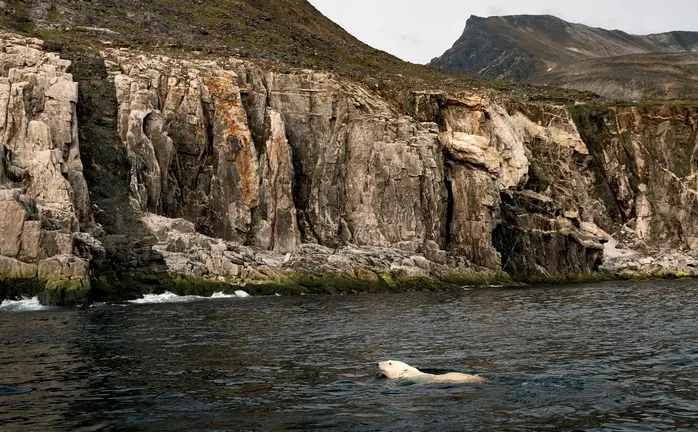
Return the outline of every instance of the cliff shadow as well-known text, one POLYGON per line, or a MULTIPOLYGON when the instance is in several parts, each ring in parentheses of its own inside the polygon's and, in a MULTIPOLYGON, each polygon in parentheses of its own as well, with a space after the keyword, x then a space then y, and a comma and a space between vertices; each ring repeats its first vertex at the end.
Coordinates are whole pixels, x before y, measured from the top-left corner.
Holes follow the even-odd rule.
POLYGON ((117 131, 118 109, 115 84, 110 78, 103 58, 82 52, 75 52, 62 48, 61 56, 73 61, 69 71, 79 84, 79 96, 77 110, 81 158, 83 165, 83 174, 87 183, 95 220, 105 230, 100 239, 106 248, 106 259, 93 264, 93 295, 98 298, 110 298, 112 293, 123 299, 125 289, 134 294, 140 291, 132 284, 119 284, 126 273, 163 264, 162 256, 151 248, 157 241, 141 222, 142 213, 130 204, 130 175, 131 167, 127 152, 120 139, 117 131))

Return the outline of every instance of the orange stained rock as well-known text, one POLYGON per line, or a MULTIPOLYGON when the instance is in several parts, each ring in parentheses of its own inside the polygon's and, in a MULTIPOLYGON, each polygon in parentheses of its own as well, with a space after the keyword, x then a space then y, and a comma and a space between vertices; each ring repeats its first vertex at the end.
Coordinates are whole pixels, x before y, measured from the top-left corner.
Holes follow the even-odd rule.
POLYGON ((446 105, 451 105, 467 107, 471 110, 476 111, 486 111, 486 107, 478 102, 474 104, 470 101, 459 98, 449 95, 446 99, 446 105))
POLYGON ((251 207, 258 205, 259 191, 258 168, 256 151, 252 141, 251 134, 246 124, 246 115, 239 96, 239 89, 236 82, 236 75, 230 74, 209 76, 202 78, 210 93, 215 111, 216 120, 222 122, 223 126, 222 137, 222 142, 227 143, 229 137, 233 136, 237 137, 241 145, 237 155, 233 155, 228 147, 224 146, 223 153, 227 161, 235 163, 241 176, 240 186, 243 193, 243 200, 246 206, 251 207))

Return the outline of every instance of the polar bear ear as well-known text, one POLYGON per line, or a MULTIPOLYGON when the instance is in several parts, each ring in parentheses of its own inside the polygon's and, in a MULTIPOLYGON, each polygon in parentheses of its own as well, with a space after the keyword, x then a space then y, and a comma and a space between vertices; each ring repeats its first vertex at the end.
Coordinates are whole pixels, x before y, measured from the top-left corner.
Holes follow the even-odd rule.
POLYGON ((406 370, 405 368, 399 376, 400 377, 402 377, 406 375, 409 371, 410 370, 406 368, 406 370))

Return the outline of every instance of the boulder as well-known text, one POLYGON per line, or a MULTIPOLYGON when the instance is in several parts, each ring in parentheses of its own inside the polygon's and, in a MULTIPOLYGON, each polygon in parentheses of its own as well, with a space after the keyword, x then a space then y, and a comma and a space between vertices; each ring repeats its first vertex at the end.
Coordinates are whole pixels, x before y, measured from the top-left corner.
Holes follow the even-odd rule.
POLYGON ((0 254, 9 257, 17 257, 20 252, 22 244, 22 236, 24 224, 29 215, 25 207, 15 199, 0 201, 0 254))
POLYGON ((83 305, 89 304, 91 287, 88 264, 85 260, 71 255, 59 255, 43 261, 38 264, 38 280, 45 287, 39 294, 39 299, 42 305, 70 306, 83 305))
POLYGON ((25 280, 37 278, 37 272, 38 268, 36 264, 28 264, 15 259, 3 256, 0 256, 0 281, 5 280, 15 280, 20 279, 25 280))

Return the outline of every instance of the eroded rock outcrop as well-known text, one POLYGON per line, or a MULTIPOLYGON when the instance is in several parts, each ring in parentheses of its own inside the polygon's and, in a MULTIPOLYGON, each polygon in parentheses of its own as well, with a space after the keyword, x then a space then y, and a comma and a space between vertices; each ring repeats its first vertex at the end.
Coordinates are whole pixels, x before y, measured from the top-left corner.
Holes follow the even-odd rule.
POLYGON ((5 74, 0 81, 0 131, 6 157, 12 166, 15 179, 21 175, 27 189, 27 194, 36 201, 40 211, 58 221, 68 229, 79 230, 81 226, 88 229, 92 222, 87 187, 82 174, 75 110, 78 96, 78 85, 66 71, 70 63, 59 58, 57 54, 45 53, 35 45, 41 42, 30 40, 27 46, 12 43, 5 38, 3 51, 0 55, 0 63, 5 74))
POLYGON ((279 112, 268 110, 266 121, 268 128, 268 137, 265 143, 261 167, 260 205, 256 214, 260 219, 253 226, 255 230, 255 236, 252 244, 266 250, 271 250, 283 253, 293 252, 299 248, 301 241, 293 195, 294 170, 291 151, 286 135, 285 125, 279 112))
MULTIPOLYGON (((82 174, 76 112, 78 97, 78 85, 66 71, 70 63, 57 55, 43 52, 40 41, 3 34, 0 49, 0 153, 3 168, 0 172, 0 251, 4 263, 0 278, 6 287, 14 283, 32 285, 31 294, 43 289, 42 297, 46 303, 75 304, 87 302, 89 295, 89 277, 85 270, 80 274, 87 285, 78 287, 72 285, 73 273, 55 256, 71 256, 67 261, 76 262, 81 259, 73 256, 73 233, 95 229, 86 182, 82 174), (57 298, 54 294, 65 289, 77 290, 80 294, 57 298)), ((82 269, 86 269, 86 264, 81 262, 82 269)))
POLYGON ((639 274, 695 274, 695 257, 698 253, 698 156, 696 149, 698 142, 698 112, 695 108, 662 106, 650 107, 582 107, 575 109, 575 117, 580 126, 580 131, 595 158, 597 182, 608 187, 603 192, 609 219, 606 228, 618 241, 618 247, 627 251, 619 256, 610 256, 605 265, 607 268, 639 274))
MULTIPOLYGON (((301 71, 294 73, 265 73, 248 64, 239 64, 238 69, 243 89, 245 106, 252 125, 258 124, 265 111, 270 109, 279 113, 285 123, 286 135, 294 162, 294 201, 298 215, 299 229, 304 241, 334 247, 350 244, 362 246, 397 247, 417 250, 426 240, 441 241, 445 201, 443 190, 443 158, 436 131, 398 114, 389 104, 357 85, 324 73, 301 71)), ((252 126, 253 134, 258 141, 260 128, 252 126)))
POLYGON ((167 58, 133 56, 124 58, 119 57, 112 70, 119 107, 118 131, 131 163, 130 181, 131 193, 141 210, 161 213, 173 217, 185 217, 195 222, 200 230, 214 236, 229 240, 244 241, 250 229, 252 208, 257 206, 259 198, 258 155, 249 132, 235 73, 209 65, 196 65, 186 62, 179 64, 167 58))
POLYGON ((172 219, 148 213, 143 219, 145 226, 157 236, 157 244, 153 247, 163 258, 167 269, 179 276, 192 279, 205 278, 212 282, 246 287, 253 291, 259 287, 286 292, 289 286, 295 286, 296 292, 305 292, 310 288, 327 292, 344 292, 343 287, 323 288, 312 285, 314 280, 355 280, 357 285, 377 290, 394 288, 398 284, 408 284, 416 280, 429 284, 429 280, 457 280, 463 283, 478 283, 499 281, 504 275, 490 269, 474 266, 463 258, 436 254, 427 259, 423 254, 391 248, 349 246, 340 248, 331 248, 315 244, 305 244, 288 253, 266 251, 215 238, 208 237, 196 232, 194 224, 183 219, 172 219))
POLYGON ((298 248, 302 239, 333 247, 349 244, 364 246, 399 247, 417 251, 426 240, 441 242, 446 198, 443 192, 443 158, 437 134, 407 117, 400 117, 388 104, 357 85, 342 81, 328 74, 302 71, 285 73, 264 72, 245 62, 190 62, 161 58, 148 58, 110 51, 105 54, 110 58, 120 106, 120 136, 131 157, 131 193, 143 210, 194 221, 199 232, 231 241, 248 242, 265 249, 291 251, 298 248))
POLYGON ((605 213, 604 205, 591 190, 595 180, 589 169, 592 159, 568 111, 559 106, 515 103, 494 98, 485 93, 462 94, 457 97, 435 92, 414 93, 414 100, 407 104, 414 110, 415 117, 439 122, 446 160, 448 188, 452 207, 449 218, 447 242, 450 250, 488 268, 502 268, 517 278, 528 280, 562 280, 572 277, 583 277, 596 271, 601 261, 604 239, 581 229, 580 222, 596 223, 605 213))

